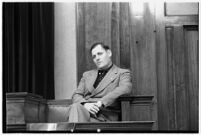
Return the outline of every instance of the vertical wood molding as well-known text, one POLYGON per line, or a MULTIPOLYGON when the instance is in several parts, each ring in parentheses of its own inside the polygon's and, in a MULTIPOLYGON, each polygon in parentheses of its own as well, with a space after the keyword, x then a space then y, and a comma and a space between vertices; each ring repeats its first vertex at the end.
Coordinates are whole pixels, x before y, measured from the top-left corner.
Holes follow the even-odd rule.
POLYGON ((164 10, 164 2, 157 2, 155 10, 156 24, 156 58, 157 64, 156 62, 157 74, 157 90, 158 108, 158 120, 159 130, 168 130, 170 123, 169 125, 168 104, 168 95, 168 91, 167 86, 169 85, 165 82, 169 81, 167 79, 168 72, 167 74, 167 49, 165 33, 165 24, 164 19, 165 21, 164 15, 165 11, 164 10))
POLYGON ((185 73, 186 75, 185 67, 186 69, 185 60, 185 52, 184 39, 183 26, 174 26, 173 45, 173 53, 174 61, 173 59, 174 69, 173 68, 174 75, 174 83, 176 103, 176 108, 177 128, 179 130, 183 130, 188 129, 189 125, 188 124, 188 112, 187 107, 186 90, 187 92, 186 86, 185 73))
POLYGON ((112 59, 113 63, 117 65, 118 66, 120 66, 120 25, 119 27, 120 23, 120 7, 119 3, 112 3, 111 12, 111 48, 113 55, 112 54, 112 59))
POLYGON ((171 79, 174 78, 174 74, 173 72, 174 66, 173 61, 174 57, 173 52, 173 35, 174 35, 173 31, 173 27, 167 27, 166 30, 166 35, 167 51, 167 58, 168 62, 167 63, 168 75, 167 79, 168 81, 168 91, 166 97, 167 95, 167 101, 166 101, 168 104, 167 117, 168 115, 168 129, 175 130, 177 129, 177 125, 176 110, 176 101, 175 97, 176 95, 174 87, 174 81, 171 79), (168 102, 169 101, 171 102, 168 102))
POLYGON ((130 30, 130 12, 129 12, 130 10, 129 3, 120 3, 120 8, 119 6, 120 14, 120 19, 119 17, 120 21, 119 24, 120 30, 119 35, 120 33, 119 37, 120 43, 120 66, 123 68, 131 69, 131 50, 130 37, 131 39, 130 30))
POLYGON ((191 26, 189 27, 184 27, 184 32, 185 38, 184 36, 185 41, 185 45, 186 51, 185 50, 186 57, 186 61, 187 65, 186 66, 187 74, 186 78, 187 90, 187 96, 189 113, 188 112, 189 118, 189 126, 190 130, 194 131, 198 131, 199 127, 198 125, 199 121, 199 104, 199 94, 198 96, 199 90, 199 73, 198 75, 199 69, 198 71, 199 65, 198 67, 199 63, 199 54, 198 31, 198 26, 191 26))

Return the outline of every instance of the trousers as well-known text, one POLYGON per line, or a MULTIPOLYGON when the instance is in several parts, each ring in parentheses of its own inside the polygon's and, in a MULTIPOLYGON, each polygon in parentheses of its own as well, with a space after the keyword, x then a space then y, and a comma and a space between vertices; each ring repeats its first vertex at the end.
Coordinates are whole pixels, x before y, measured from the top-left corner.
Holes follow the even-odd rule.
MULTIPOLYGON (((73 103, 72 106, 71 104, 67 113, 67 121, 70 122, 74 122, 72 123, 77 122, 105 122, 114 121, 112 120, 103 113, 101 111, 95 116, 89 113, 88 110, 86 110, 82 104, 78 103, 73 103)), ((114 114, 113 117, 115 116, 114 114)), ((116 117, 115 119, 117 119, 116 117)))

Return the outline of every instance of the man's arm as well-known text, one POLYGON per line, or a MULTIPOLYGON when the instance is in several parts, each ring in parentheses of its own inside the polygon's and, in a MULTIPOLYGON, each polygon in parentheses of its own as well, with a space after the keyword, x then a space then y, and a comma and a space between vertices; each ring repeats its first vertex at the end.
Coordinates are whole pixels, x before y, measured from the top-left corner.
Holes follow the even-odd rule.
POLYGON ((105 96, 100 99, 101 103, 106 107, 112 104, 119 96, 130 93, 132 89, 131 75, 129 70, 125 70, 125 71, 121 73, 120 77, 119 86, 117 87, 112 91, 105 96))
POLYGON ((80 81, 77 89, 73 94, 72 97, 73 103, 81 103, 91 114, 96 115, 96 114, 99 110, 99 106, 96 105, 96 103, 92 103, 86 102, 88 101, 84 98, 85 88, 85 74, 84 72, 83 76, 80 81))
POLYGON ((85 87, 85 78, 83 73, 83 76, 80 81, 77 89, 73 94, 72 97, 73 103, 78 103, 79 101, 79 103, 83 102, 87 102, 86 101, 84 97, 85 87))

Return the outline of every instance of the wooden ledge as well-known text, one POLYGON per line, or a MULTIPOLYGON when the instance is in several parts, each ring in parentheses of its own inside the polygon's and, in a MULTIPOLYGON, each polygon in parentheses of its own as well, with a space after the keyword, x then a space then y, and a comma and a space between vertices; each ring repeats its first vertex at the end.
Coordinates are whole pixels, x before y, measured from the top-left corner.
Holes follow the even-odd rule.
POLYGON ((150 102, 153 98, 155 96, 149 95, 141 95, 143 96, 139 95, 123 95, 119 97, 118 100, 121 101, 128 101, 143 102, 150 102))
POLYGON ((32 101, 36 101, 42 103, 44 103, 45 105, 46 101, 47 100, 43 99, 43 97, 38 95, 26 92, 16 92, 14 93, 6 93, 6 102, 13 102, 11 101, 17 102, 17 100, 23 100, 32 101))
POLYGON ((72 100, 70 99, 63 99, 61 100, 47 100, 47 105, 68 105, 72 104, 72 100))
POLYGON ((27 131, 31 131, 29 132, 36 131, 56 131, 75 132, 114 132, 126 132, 145 131, 151 131, 154 121, 128 121, 126 122, 109 122, 91 123, 69 123, 65 122, 61 123, 31 123, 27 124, 27 131))

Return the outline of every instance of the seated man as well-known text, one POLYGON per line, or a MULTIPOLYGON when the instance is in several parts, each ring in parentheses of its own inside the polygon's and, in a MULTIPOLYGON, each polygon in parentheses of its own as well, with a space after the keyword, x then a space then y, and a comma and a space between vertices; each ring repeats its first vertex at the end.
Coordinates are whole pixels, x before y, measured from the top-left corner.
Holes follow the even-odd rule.
POLYGON ((70 107, 68 113, 68 122, 99 122, 114 121, 118 121, 119 115, 115 110, 119 110, 120 105, 117 103, 116 99, 120 96, 124 94, 130 94, 132 87, 130 71, 125 69, 122 69, 113 64, 111 60, 112 53, 108 46, 107 46, 102 43, 97 43, 92 45, 91 49, 90 49, 93 61, 97 67, 97 69, 91 70, 84 73, 80 81, 79 85, 77 89, 72 96, 73 103, 70 107))

